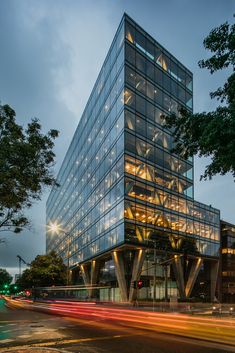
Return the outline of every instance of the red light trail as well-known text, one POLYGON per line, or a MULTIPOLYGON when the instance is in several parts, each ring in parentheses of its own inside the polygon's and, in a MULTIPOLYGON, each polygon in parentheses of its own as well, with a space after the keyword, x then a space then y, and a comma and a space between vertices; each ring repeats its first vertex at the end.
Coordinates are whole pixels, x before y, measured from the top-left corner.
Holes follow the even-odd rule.
POLYGON ((235 346, 235 319, 231 318, 197 317, 186 314, 153 312, 141 309, 125 308, 121 306, 110 306, 94 303, 96 302, 74 302, 58 300, 54 301, 47 301, 35 303, 29 300, 15 300, 6 298, 8 304, 10 304, 27 309, 40 311, 81 319, 98 321, 100 320, 115 323, 119 325, 161 332, 188 337, 233 345, 235 346))

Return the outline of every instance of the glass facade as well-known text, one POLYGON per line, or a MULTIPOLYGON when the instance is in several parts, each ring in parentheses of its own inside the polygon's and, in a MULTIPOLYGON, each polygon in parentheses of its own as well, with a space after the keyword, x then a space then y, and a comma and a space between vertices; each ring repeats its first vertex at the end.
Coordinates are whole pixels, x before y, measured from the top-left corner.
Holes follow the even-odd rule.
POLYGON ((124 118, 124 21, 120 25, 87 104, 62 165, 57 178, 60 187, 53 189, 47 201, 47 224, 54 222, 60 224, 67 233, 53 234, 47 231, 47 251, 54 249, 66 259, 69 252, 69 262, 70 266, 83 261, 120 244, 124 241, 124 221, 123 217, 124 203, 124 118))
POLYGON ((173 113, 178 114, 181 106, 192 111, 192 74, 168 52, 163 48, 136 24, 130 20, 125 23, 125 89, 124 93, 125 105, 125 210, 125 238, 127 242, 149 244, 154 238, 154 241, 161 239, 158 245, 163 249, 174 252, 185 251, 185 246, 190 244, 191 253, 209 256, 218 256, 220 235, 219 226, 220 215, 218 210, 193 200, 193 159, 184 160, 171 152, 174 145, 174 132, 164 129, 164 116, 173 113))
POLYGON ((174 132, 164 128, 164 116, 173 112, 178 114, 181 106, 191 111, 193 107, 192 73, 126 15, 124 15, 94 87, 64 160, 57 179, 60 186, 53 189, 47 201, 47 224, 55 222, 61 225, 65 231, 55 235, 47 231, 47 251, 54 249, 67 261, 68 255, 70 267, 90 260, 121 246, 128 249, 138 247, 151 248, 156 240, 159 251, 166 250, 172 253, 188 252, 193 255, 200 255, 208 257, 217 257, 219 253, 220 235, 219 221, 220 215, 218 210, 195 201, 193 189, 193 159, 184 160, 171 152, 174 145, 174 132))

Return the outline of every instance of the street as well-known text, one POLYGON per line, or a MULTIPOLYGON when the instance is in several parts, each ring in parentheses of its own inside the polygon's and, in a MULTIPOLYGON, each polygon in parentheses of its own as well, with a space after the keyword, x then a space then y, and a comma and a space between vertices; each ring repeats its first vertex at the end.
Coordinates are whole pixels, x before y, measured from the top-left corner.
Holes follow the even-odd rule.
MULTIPOLYGON (((53 315, 45 313, 28 310, 15 306, 5 307, 3 299, 0 302, 0 352, 12 347, 45 347, 65 349, 67 351, 85 353, 102 353, 115 352, 130 353, 134 352, 143 353, 178 353, 205 352, 210 353, 235 352, 235 348, 229 345, 215 343, 174 335, 173 331, 169 330, 170 334, 167 334, 167 328, 163 333, 161 328, 153 327, 148 327, 149 320, 146 317, 146 329, 142 326, 134 324, 128 321, 118 320, 114 320, 106 315, 99 315, 99 311, 96 312, 93 306, 89 313, 87 308, 81 309, 85 313, 74 315, 73 317, 53 315)), ((214 326, 215 335, 221 333, 221 326, 214 326)), ((230 329, 234 330, 233 321, 230 329)), ((133 318, 137 312, 133 310, 133 318)), ((58 308, 53 308, 54 311, 58 311, 58 308)), ((102 311, 108 311, 105 307, 102 311)), ((143 317, 146 313, 141 313, 143 317)))

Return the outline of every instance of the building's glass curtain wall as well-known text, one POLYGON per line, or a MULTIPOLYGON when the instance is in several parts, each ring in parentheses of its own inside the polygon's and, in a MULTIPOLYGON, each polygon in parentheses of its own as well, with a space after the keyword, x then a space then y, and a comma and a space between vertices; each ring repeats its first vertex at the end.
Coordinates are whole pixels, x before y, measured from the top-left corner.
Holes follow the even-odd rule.
POLYGON ((164 115, 171 113, 179 114, 179 109, 182 105, 187 109, 192 110, 192 74, 150 37, 131 21, 127 21, 125 29, 125 56, 126 60, 125 73, 125 207, 125 235, 127 241, 145 243, 164 235, 166 239, 161 239, 162 247, 168 250, 181 251, 186 241, 191 243, 191 249, 194 253, 212 256, 218 256, 219 244, 219 211, 194 201, 193 196, 193 160, 184 160, 175 155, 171 151, 174 146, 174 138, 172 133, 164 128, 164 115))
POLYGON ((83 261, 119 244, 124 241, 123 209, 124 183, 123 179, 124 167, 124 160, 123 156, 124 150, 124 114, 123 109, 124 97, 123 93, 124 85, 124 30, 123 23, 121 23, 83 114, 59 173, 58 178, 59 188, 54 188, 47 202, 47 224, 54 222, 61 224, 67 235, 62 232, 58 235, 47 233, 47 250, 56 249, 65 259, 69 254, 70 260, 70 265, 83 261))
MULTIPOLYGON (((141 274, 149 283, 140 294, 144 299, 153 297, 153 243, 156 245, 158 263, 164 258, 179 259, 175 270, 176 262, 169 265, 167 276, 159 264, 156 269, 159 284, 157 297, 162 298, 164 290, 164 275, 168 278, 169 295, 190 296, 186 279, 186 273, 197 276, 203 268, 210 267, 209 273, 213 272, 211 262, 217 263, 220 237, 219 221, 220 215, 219 211, 194 200, 193 159, 185 160, 171 151, 174 146, 174 132, 164 128, 164 116, 173 113, 180 114, 179 110, 182 106, 190 111, 193 109, 192 86, 192 73, 126 15, 124 15, 86 106, 60 170, 57 179, 60 186, 53 189, 47 201, 47 224, 55 222, 61 226, 62 231, 57 234, 47 233, 47 251, 56 250, 72 268, 79 264, 84 283, 104 283, 112 287, 113 298, 124 300, 133 300, 131 285, 137 262, 142 266, 141 274), (184 278, 179 276, 179 265, 183 268, 184 278), (94 281, 94 274, 100 272, 99 276, 94 281)), ((104 289, 104 299, 109 292, 104 289)))

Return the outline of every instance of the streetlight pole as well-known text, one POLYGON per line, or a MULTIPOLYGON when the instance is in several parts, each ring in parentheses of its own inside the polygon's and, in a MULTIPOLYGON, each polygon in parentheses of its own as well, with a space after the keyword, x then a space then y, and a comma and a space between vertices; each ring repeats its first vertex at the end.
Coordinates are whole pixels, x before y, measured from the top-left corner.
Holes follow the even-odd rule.
POLYGON ((154 269, 153 284, 153 312, 155 308, 156 298, 156 277, 157 273, 156 262, 156 241, 154 241, 154 269))
MULTIPOLYGON (((168 299, 168 267, 174 260, 174 258, 168 258, 170 259, 166 259, 160 262, 159 261, 159 265, 163 266, 164 268, 164 272, 165 288, 165 300, 167 303, 168 299)), ((181 254, 180 256, 182 256, 181 254)))
POLYGON ((69 234, 67 234, 65 233, 67 237, 67 286, 68 286, 70 281, 69 280, 70 275, 69 264, 70 247, 70 243, 69 234))
POLYGON ((165 284, 164 282, 165 286, 165 302, 168 302, 168 265, 166 265, 168 264, 164 265, 164 274, 165 284))

